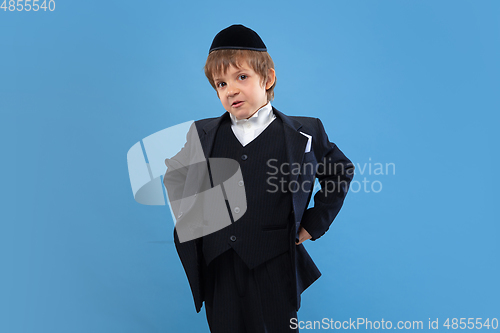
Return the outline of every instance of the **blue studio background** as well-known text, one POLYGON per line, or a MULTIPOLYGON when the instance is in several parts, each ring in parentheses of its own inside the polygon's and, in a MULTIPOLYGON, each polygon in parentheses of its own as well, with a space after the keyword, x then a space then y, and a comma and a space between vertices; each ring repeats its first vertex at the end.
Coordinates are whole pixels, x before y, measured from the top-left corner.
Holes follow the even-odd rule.
POLYGON ((239 22, 259 32, 276 64, 277 83, 274 107, 288 114, 321 117, 329 136, 357 166, 354 184, 336 221, 322 239, 304 244, 324 275, 304 293, 299 319, 307 322, 325 318, 343 321, 364 318, 373 321, 422 321, 427 332, 429 319, 439 319, 439 331, 448 331, 442 324, 450 318, 500 318, 498 180, 500 60, 500 1, 254 1, 250 2, 136 1, 56 1, 56 10, 32 12, 0 10, 0 100, 2 147, 2 172, 0 248, 0 333, 159 332, 208 332, 204 312, 196 314, 189 287, 172 242, 173 223, 167 206, 143 206, 133 199, 125 155, 131 146, 150 134, 182 122, 221 115, 224 111, 202 70, 211 41, 219 30, 239 22))

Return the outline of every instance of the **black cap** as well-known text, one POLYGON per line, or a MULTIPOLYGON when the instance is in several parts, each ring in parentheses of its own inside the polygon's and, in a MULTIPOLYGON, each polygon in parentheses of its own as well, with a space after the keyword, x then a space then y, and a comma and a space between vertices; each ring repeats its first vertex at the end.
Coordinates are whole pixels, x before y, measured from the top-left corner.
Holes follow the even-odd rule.
POLYGON ((215 50, 224 49, 239 49, 261 51, 268 51, 264 43, 258 34, 253 30, 242 25, 233 25, 229 27, 224 29, 217 34, 214 39, 210 48, 209 53, 215 50))

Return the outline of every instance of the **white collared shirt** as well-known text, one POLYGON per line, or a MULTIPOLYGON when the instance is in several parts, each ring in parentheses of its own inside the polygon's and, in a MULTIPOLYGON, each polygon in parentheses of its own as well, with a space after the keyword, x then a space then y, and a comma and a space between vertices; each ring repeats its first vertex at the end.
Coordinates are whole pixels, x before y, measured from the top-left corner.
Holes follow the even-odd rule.
POLYGON ((234 115, 230 114, 231 122, 232 123, 231 127, 236 137, 243 146, 245 146, 261 134, 267 127, 276 117, 272 109, 271 103, 269 102, 253 114, 250 118, 246 119, 237 120, 234 115))

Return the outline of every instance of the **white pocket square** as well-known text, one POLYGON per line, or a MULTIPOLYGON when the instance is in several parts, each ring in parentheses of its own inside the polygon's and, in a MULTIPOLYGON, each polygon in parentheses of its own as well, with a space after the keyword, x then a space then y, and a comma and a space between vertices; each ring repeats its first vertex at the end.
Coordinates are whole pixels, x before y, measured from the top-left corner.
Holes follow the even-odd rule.
POLYGON ((300 133, 308 138, 308 141, 306 145, 305 152, 306 153, 310 152, 312 143, 312 136, 307 134, 303 132, 300 132, 300 133))

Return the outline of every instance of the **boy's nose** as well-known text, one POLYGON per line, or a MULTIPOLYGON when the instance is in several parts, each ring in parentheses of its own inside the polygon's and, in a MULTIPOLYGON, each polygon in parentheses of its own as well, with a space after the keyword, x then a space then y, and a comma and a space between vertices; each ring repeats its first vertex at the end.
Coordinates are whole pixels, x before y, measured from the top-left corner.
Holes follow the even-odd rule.
POLYGON ((227 90, 227 94, 228 96, 232 96, 236 95, 239 91, 234 85, 228 85, 227 90))

